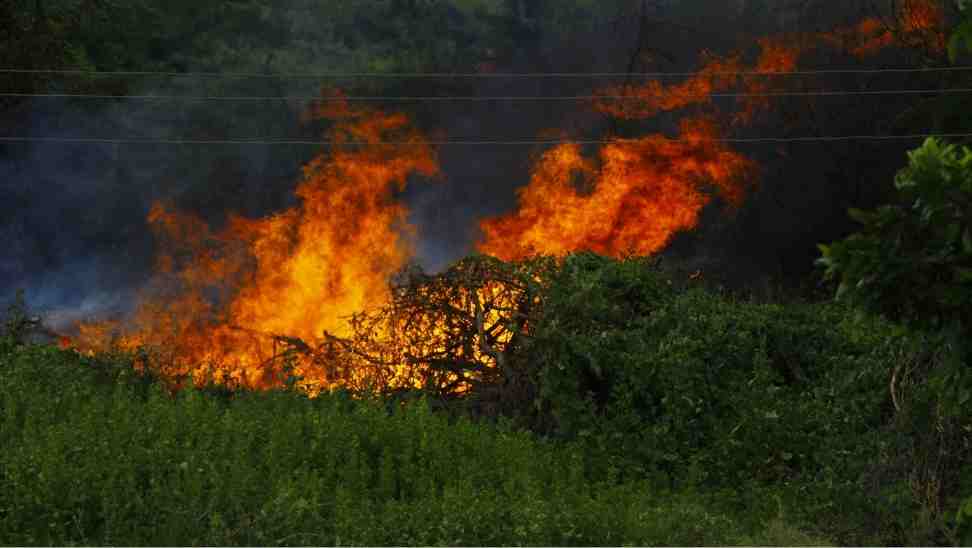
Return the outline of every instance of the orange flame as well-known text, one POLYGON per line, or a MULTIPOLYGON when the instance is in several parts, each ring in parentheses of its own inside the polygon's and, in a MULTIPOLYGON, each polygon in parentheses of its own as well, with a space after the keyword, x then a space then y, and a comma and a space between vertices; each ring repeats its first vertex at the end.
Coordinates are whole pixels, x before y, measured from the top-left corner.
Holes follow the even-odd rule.
POLYGON ((631 140, 617 140, 601 148, 598 166, 583 157, 578 145, 561 145, 545 153, 536 166, 530 184, 519 191, 519 207, 512 214, 483 221, 480 226, 485 236, 478 250, 506 260, 520 259, 536 254, 561 256, 576 250, 589 250, 606 255, 619 256, 629 253, 648 255, 661 250, 676 232, 695 228, 701 210, 712 198, 702 190, 706 184, 716 186, 729 203, 738 205, 742 198, 744 177, 753 167, 750 162, 713 140, 718 135, 713 123, 703 120, 687 120, 682 123, 681 140, 672 140, 657 135, 631 140), (584 193, 573 183, 577 177, 591 189, 584 193))
POLYGON ((724 56, 702 51, 702 67, 693 75, 681 83, 665 85, 656 80, 649 81, 640 86, 623 85, 606 87, 597 93, 602 98, 595 102, 595 108, 601 112, 621 119, 642 119, 691 106, 712 104, 712 94, 738 88, 748 96, 737 101, 738 112, 733 119, 737 122, 752 123, 755 112, 769 108, 770 98, 758 95, 772 91, 772 79, 766 76, 795 71, 801 56, 816 48, 828 46, 860 56, 873 55, 886 48, 898 45, 923 47, 938 55, 945 51, 944 12, 936 0, 904 0, 898 8, 894 24, 888 25, 876 18, 866 18, 856 25, 824 33, 790 33, 756 39, 760 52, 754 65, 746 67, 739 52, 724 56), (749 71, 753 75, 740 75, 749 71))
MULTIPOLYGON (((261 388, 279 384, 279 371, 273 359, 280 351, 271 335, 285 335, 309 341, 319 340, 325 330, 338 335, 348 332, 345 316, 388 299, 387 279, 405 264, 411 253, 406 209, 392 200, 393 190, 402 188, 411 173, 432 177, 439 172, 433 152, 402 114, 387 115, 337 102, 312 114, 329 117, 337 122, 329 137, 336 143, 363 142, 370 146, 337 146, 330 155, 317 157, 303 168, 303 178, 296 191, 301 205, 260 220, 231 216, 223 229, 214 232, 201 220, 156 203, 147 217, 166 250, 159 259, 154 293, 141 298, 133 320, 114 341, 124 348, 146 346, 166 352, 157 358, 169 377, 206 374, 232 384, 261 388), (396 144, 381 144, 391 138, 396 144)), ((79 347, 100 348, 119 331, 118 323, 83 324, 79 347)), ((293 372, 304 377, 305 386, 318 389, 331 385, 326 370, 298 363, 293 372)))
MULTIPOLYGON (((678 142, 655 136, 631 140, 616 139, 599 150, 599 166, 584 158, 576 145, 564 145, 546 152, 535 167, 529 184, 519 191, 519 204, 514 213, 481 221, 483 237, 478 250, 509 260, 537 254, 563 255, 576 250, 589 250, 615 257, 626 253, 651 254, 661 250, 677 232, 695 228, 700 211, 713 197, 700 190, 706 184, 716 187, 729 205, 739 205, 744 195, 747 180, 755 171, 752 163, 713 140, 719 135, 714 124, 699 119, 683 122, 678 142), (578 189, 577 180, 591 190, 585 193, 578 189)), ((737 88, 744 92, 735 102, 736 110, 729 120, 736 125, 753 123, 758 113, 769 110, 772 95, 783 83, 772 75, 796 71, 800 57, 815 48, 827 45, 857 54, 871 54, 901 42, 872 18, 855 26, 828 33, 797 33, 757 39, 759 54, 753 66, 746 67, 739 52, 724 56, 702 52, 702 68, 681 83, 665 85, 654 79, 639 86, 623 85, 600 89, 594 108, 616 118, 635 120, 693 106, 702 107, 709 117, 714 116, 713 94, 737 88)), ((940 31, 943 14, 934 0, 905 0, 897 14, 904 40, 918 33, 930 34, 934 50, 945 43, 940 31)))
POLYGON ((940 3, 933 0, 905 0, 899 8, 898 21, 902 31, 908 39, 924 45, 933 53, 942 54, 946 49, 946 38, 943 31, 945 19, 945 14, 940 3))
POLYGON ((680 84, 665 86, 655 80, 650 81, 640 87, 634 88, 627 85, 609 86, 600 91, 598 95, 622 97, 621 101, 602 100, 595 103, 595 108, 604 113, 623 119, 639 119, 652 117, 660 113, 684 108, 691 105, 710 102, 712 93, 724 91, 735 85, 737 78, 735 74, 743 69, 738 56, 734 56, 724 59, 706 52, 702 52, 704 64, 697 74, 680 84))
POLYGON ((818 35, 820 41, 842 49, 860 57, 874 55, 887 48, 900 45, 924 49, 935 55, 942 55, 946 48, 946 36, 944 31, 945 13, 939 2, 935 0, 902 0, 890 21, 886 21, 873 17, 866 18, 853 27, 838 29, 834 32, 818 35))

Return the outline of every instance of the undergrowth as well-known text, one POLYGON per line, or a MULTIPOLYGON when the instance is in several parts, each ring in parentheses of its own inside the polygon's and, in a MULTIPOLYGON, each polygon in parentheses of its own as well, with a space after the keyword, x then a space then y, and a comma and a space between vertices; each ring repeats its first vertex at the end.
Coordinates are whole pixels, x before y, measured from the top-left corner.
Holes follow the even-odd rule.
POLYGON ((307 545, 356 544, 379 545, 596 545, 805 543, 815 541, 777 519, 766 531, 749 531, 728 513, 712 510, 703 495, 657 489, 645 481, 618 481, 618 471, 588 457, 579 444, 545 442, 503 424, 479 425, 431 413, 421 401, 390 412, 380 402, 356 400, 339 393, 311 399, 289 392, 243 393, 221 398, 191 387, 172 397, 159 383, 118 382, 127 364, 39 346, 20 346, 2 353, 0 372, 0 545, 307 545))

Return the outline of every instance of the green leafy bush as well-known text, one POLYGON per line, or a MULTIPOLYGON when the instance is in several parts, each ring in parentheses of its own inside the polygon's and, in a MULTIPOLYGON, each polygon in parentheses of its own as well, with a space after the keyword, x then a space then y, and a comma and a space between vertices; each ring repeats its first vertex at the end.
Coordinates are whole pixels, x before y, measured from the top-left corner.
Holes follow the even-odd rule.
POLYGON ((761 304, 740 301, 697 288, 675 290, 650 260, 615 261, 583 253, 567 258, 545 292, 543 315, 533 331, 528 362, 536 370, 538 431, 584 444, 590 462, 610 463, 603 474, 613 471, 621 478, 646 478, 659 488, 696 489, 710 494, 709 504, 731 513, 751 512, 755 524, 774 512, 777 497, 785 499, 796 522, 830 523, 827 532, 845 543, 939 542, 945 526, 941 515, 923 515, 928 508, 947 499, 950 471, 965 450, 961 444, 935 444, 928 436, 937 431, 955 437, 960 423, 943 419, 932 388, 923 380, 948 357, 924 344, 925 338, 878 317, 858 315, 844 304, 761 304), (910 364, 898 369, 893 397, 887 388, 896 364, 910 364), (919 492, 941 480, 944 490, 919 492), (930 459, 937 450, 944 460, 930 459))
POLYGON ((882 206, 871 212, 851 210, 852 217, 863 224, 861 231, 830 245, 820 245, 823 257, 818 260, 828 278, 839 278, 837 299, 844 299, 867 310, 921 329, 948 331, 956 344, 968 338, 972 324, 972 150, 944 144, 929 138, 923 146, 909 153, 910 165, 898 173, 895 183, 903 203, 882 206))
MULTIPOLYGON (((972 236, 972 151, 928 139, 921 147, 909 153, 909 165, 898 173, 895 182, 902 202, 883 206, 869 212, 851 210, 851 216, 862 224, 862 229, 844 240, 820 246, 823 256, 817 263, 825 268, 826 277, 840 280, 836 298, 918 330, 924 343, 922 354, 932 359, 902 360, 889 365, 895 416, 891 433, 898 437, 887 463, 909 477, 911 499, 917 502, 926 523, 920 527, 936 528, 943 518, 942 507, 958 503, 960 496, 968 496, 969 485, 963 486, 962 475, 972 454, 972 371, 968 364, 972 353, 972 236)), ((901 526, 914 529, 914 523, 901 526)))
MULTIPOLYGON (((627 381, 626 371, 639 368, 641 357, 648 349, 641 330, 645 319, 674 295, 667 282, 647 259, 634 258, 617 261, 587 253, 568 256, 549 281, 542 314, 532 332, 532 343, 525 358, 533 372, 537 395, 536 406, 541 411, 539 429, 568 437, 588 431, 590 418, 614 399, 612 391, 627 381)), ((648 408, 656 405, 650 392, 644 392, 631 404, 648 408)), ((646 386, 652 379, 644 378, 646 386)))
MULTIPOLYGON (((597 438, 604 447, 616 447, 634 467, 674 471, 674 463, 696 462, 700 476, 725 485, 756 476, 776 466, 781 471, 805 463, 819 441, 804 434, 816 432, 832 415, 806 414, 791 401, 812 390, 846 363, 841 361, 865 352, 864 346, 845 339, 834 328, 843 313, 839 307, 781 306, 737 303, 698 289, 677 293, 652 264, 642 260, 614 261, 590 255, 569 256, 546 296, 544 315, 536 330, 530 357, 538 371, 539 405, 552 417, 550 431, 567 438, 597 438), (750 453, 732 454, 741 445, 750 453)), ((856 416, 852 422, 864 429, 875 425, 877 418, 856 416)), ((870 397, 877 409, 881 392, 876 383, 870 397)))

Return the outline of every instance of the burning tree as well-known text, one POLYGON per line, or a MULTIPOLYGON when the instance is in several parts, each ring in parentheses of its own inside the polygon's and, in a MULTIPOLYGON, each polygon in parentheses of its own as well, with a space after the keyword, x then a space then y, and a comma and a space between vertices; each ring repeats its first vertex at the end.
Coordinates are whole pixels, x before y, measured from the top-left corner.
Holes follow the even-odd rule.
POLYGON ((387 394, 416 388, 448 399, 467 393, 484 405, 508 404, 514 401, 526 401, 530 396, 529 370, 520 358, 542 308, 545 285, 556 265, 553 259, 541 258, 515 263, 506 263, 488 256, 473 256, 459 261, 442 273, 430 275, 414 267, 401 272, 393 284, 389 301, 380 307, 356 314, 350 319, 351 333, 347 338, 325 333, 325 341, 311 353, 313 359, 338 360, 354 371, 371 373, 363 378, 368 386, 358 384, 356 388, 378 388, 387 394))

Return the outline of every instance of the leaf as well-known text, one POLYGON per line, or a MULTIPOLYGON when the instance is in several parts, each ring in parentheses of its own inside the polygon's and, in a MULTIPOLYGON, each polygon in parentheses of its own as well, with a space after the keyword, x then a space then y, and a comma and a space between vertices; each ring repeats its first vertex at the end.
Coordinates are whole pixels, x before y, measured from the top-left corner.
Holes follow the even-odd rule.
POLYGON ((955 30, 950 38, 948 45, 948 53, 950 61, 954 63, 960 51, 972 49, 972 19, 966 18, 955 30))
POLYGON ((851 208, 847 211, 850 218, 860 223, 865 224, 870 223, 873 218, 874 218, 874 214, 860 209, 855 208, 851 208))
POLYGON ((960 283, 972 283, 972 268, 964 267, 953 267, 953 272, 955 273, 957 281, 960 283))

